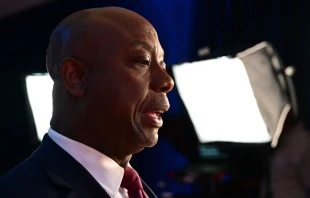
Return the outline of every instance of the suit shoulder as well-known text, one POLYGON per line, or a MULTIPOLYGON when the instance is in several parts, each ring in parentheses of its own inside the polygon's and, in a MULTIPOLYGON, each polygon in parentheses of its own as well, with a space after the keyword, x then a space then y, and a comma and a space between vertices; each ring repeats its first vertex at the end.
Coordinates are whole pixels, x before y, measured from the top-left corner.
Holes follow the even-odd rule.
POLYGON ((40 164, 35 161, 33 157, 34 156, 31 156, 20 164, 8 172, 1 176, 0 177, 0 191, 1 197, 5 198, 8 197, 16 197, 29 194, 32 191, 37 188, 43 187, 46 183, 47 179, 44 171, 40 165, 40 164))
POLYGON ((31 156, 25 160, 21 163, 6 173, 1 176, 0 177, 0 183, 5 182, 7 182, 11 180, 20 180, 32 178, 42 174, 43 172, 43 170, 38 163, 34 160, 33 156, 31 156))

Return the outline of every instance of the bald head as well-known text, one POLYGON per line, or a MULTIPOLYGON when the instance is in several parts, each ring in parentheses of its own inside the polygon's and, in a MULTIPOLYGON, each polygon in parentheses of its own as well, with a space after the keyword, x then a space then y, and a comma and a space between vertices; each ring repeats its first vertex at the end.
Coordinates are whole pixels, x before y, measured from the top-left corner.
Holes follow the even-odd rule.
POLYGON ((122 8, 110 7, 84 10, 73 14, 62 21, 52 33, 47 54, 47 65, 49 73, 54 80, 53 95, 53 115, 51 121, 51 127, 55 130, 72 139, 85 144, 109 156, 116 161, 126 164, 131 155, 146 147, 153 146, 157 141, 157 133, 162 124, 160 114, 168 110, 169 104, 166 94, 173 88, 173 82, 165 69, 164 54, 154 27, 145 19, 136 13, 122 8))
POLYGON ((63 20, 55 29, 51 35, 47 52, 46 63, 48 71, 53 80, 59 79, 59 69, 64 58, 69 57, 78 57, 83 60, 92 64, 99 61, 98 58, 103 59, 113 52, 113 43, 121 39, 125 39, 133 34, 137 34, 143 29, 148 33, 155 34, 150 29, 152 26, 146 19, 134 12, 127 9, 116 7, 107 7, 103 8, 95 8, 83 10, 72 14, 63 20))

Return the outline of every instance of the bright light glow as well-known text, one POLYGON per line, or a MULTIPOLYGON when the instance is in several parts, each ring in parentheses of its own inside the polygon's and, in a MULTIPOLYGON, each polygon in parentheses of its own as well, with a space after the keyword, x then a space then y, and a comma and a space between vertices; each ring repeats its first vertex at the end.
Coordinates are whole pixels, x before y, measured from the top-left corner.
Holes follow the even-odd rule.
POLYGON ((242 61, 237 58, 222 57, 217 59, 208 60, 191 63, 186 63, 172 67, 177 87, 180 95, 188 112, 197 134, 199 141, 202 143, 217 141, 228 142, 251 143, 259 143, 270 142, 271 138, 258 107, 245 67, 242 61))
POLYGON ((52 114, 52 94, 53 82, 49 75, 47 74, 34 74, 26 77, 26 85, 27 89, 28 97, 30 103, 34 118, 37 133, 39 140, 41 140, 48 130, 50 126, 50 121, 52 114))

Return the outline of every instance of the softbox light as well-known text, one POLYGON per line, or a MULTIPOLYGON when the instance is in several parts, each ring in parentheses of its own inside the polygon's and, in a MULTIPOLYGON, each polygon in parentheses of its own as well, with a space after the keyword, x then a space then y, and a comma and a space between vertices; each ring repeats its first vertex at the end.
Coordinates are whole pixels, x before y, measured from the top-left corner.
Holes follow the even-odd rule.
POLYGON ((38 73, 35 74, 27 75, 25 79, 26 83, 27 93, 34 119, 38 138, 41 140, 48 130, 50 126, 50 121, 52 114, 52 94, 53 82, 49 75, 46 73, 42 74, 38 73))
POLYGON ((239 54, 235 58, 223 57, 214 59, 181 64, 172 66, 172 70, 177 89, 191 120, 200 143, 219 142, 254 143, 266 143, 272 141, 274 136, 281 133, 284 121, 291 106, 286 92, 285 79, 283 72, 283 67, 279 58, 271 46, 267 43, 263 42, 239 54))

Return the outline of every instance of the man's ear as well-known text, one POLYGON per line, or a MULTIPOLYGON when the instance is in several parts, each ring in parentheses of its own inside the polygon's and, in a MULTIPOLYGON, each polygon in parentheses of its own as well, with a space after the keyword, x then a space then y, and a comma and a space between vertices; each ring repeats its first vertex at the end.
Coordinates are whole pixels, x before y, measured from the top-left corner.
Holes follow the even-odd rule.
POLYGON ((85 64, 75 58, 69 57, 63 60, 60 67, 59 74, 62 81, 68 92, 73 96, 77 98, 83 97, 85 92, 86 81, 86 77, 87 68, 85 64))

